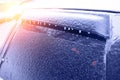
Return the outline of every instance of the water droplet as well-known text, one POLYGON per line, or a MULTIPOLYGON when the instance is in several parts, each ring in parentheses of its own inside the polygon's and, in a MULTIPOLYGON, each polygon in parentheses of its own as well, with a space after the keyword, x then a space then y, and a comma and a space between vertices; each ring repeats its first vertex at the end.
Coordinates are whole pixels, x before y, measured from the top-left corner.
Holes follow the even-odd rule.
POLYGON ((57 25, 54 26, 57 27, 57 25))
POLYGON ((2 58, 1 61, 4 62, 5 60, 6 59, 2 58))
POLYGON ((65 30, 68 28, 64 27, 64 31, 65 30))
POLYGON ((88 39, 89 39, 89 37, 85 38, 88 39))
POLYGON ((74 30, 72 27, 71 30, 74 30))
POLYGON ((67 29, 70 30, 70 28, 67 29))
POLYGON ((87 33, 90 34, 90 32, 87 33))
POLYGON ((81 33, 81 30, 79 30, 79 33, 81 33))

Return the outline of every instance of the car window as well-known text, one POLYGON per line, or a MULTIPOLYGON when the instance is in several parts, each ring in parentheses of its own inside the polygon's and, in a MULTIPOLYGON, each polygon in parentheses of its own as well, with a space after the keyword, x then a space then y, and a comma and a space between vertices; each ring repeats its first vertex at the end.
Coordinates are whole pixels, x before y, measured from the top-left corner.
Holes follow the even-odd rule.
MULTIPOLYGON (((4 70, 8 71, 10 65, 16 71, 11 71, 10 75, 11 74, 17 78, 13 80, 39 80, 37 79, 46 80, 83 80, 84 77, 84 80, 101 80, 105 77, 104 75, 105 71, 103 67, 105 66, 103 62, 104 50, 104 46, 105 48, 106 41, 102 39, 102 40, 96 36, 100 36, 103 37, 107 35, 100 35, 98 34, 103 33, 105 32, 100 32, 95 36, 93 37, 89 35, 94 35, 91 33, 97 33, 98 31, 97 29, 101 30, 103 29, 108 30, 104 27, 110 28, 105 24, 109 21, 105 18, 110 18, 107 16, 101 15, 97 16, 97 15, 93 18, 97 19, 94 21, 92 17, 92 19, 88 17, 88 19, 85 19, 84 16, 79 16, 75 17, 74 15, 69 12, 61 12, 54 14, 54 11, 52 12, 49 11, 49 14, 45 15, 44 13, 41 17, 41 15, 36 15, 40 12, 35 13, 35 11, 31 11, 31 13, 23 15, 21 19, 22 19, 23 23, 22 24, 16 32, 15 36, 14 37, 11 41, 11 43, 7 51, 6 56, 6 58, 10 61, 7 63, 6 61, 2 66, 2 70, 0 70, 4 72, 4 70), (89 21, 93 23, 94 24, 90 24, 89 21), (83 27, 85 28, 87 29, 83 29, 83 27), (85 32, 88 31, 88 33, 85 32), (81 23, 82 25, 79 24, 81 23), (100 25, 102 26, 97 26, 100 25), (77 31, 80 30, 82 31, 77 31)), ((87 14, 91 17, 93 15, 87 14)), ((74 12, 75 15, 79 14, 74 12)), ((80 13, 78 13, 82 15, 84 14, 80 13)), ((7 77, 10 78, 10 76, 7 77)))

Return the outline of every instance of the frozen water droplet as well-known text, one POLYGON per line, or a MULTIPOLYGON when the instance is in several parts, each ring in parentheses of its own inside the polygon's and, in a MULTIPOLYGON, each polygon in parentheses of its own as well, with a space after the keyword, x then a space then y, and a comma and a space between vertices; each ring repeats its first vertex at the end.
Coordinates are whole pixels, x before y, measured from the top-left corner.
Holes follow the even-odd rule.
POLYGON ((64 31, 65 30, 68 28, 64 27, 64 31))
POLYGON ((1 61, 4 62, 5 60, 6 59, 2 58, 1 61))
POLYGON ((90 34, 90 32, 87 33, 90 34))
POLYGON ((79 33, 81 33, 81 30, 79 30, 79 33))
POLYGON ((54 26, 57 27, 57 25, 54 26))
POLYGON ((71 30, 74 30, 72 27, 71 30))
POLYGON ((70 28, 67 29, 70 30, 70 28))
POLYGON ((85 38, 88 39, 89 39, 89 37, 85 38))

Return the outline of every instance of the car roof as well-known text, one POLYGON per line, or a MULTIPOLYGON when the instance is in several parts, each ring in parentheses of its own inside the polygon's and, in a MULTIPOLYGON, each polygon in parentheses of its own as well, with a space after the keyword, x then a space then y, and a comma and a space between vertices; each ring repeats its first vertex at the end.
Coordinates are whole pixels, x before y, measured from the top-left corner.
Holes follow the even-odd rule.
POLYGON ((77 9, 88 9, 99 10, 114 11, 120 12, 120 9, 119 0, 33 0, 29 2, 24 4, 25 5, 21 5, 25 8, 67 8, 72 9, 70 8, 74 9, 72 8, 77 9))

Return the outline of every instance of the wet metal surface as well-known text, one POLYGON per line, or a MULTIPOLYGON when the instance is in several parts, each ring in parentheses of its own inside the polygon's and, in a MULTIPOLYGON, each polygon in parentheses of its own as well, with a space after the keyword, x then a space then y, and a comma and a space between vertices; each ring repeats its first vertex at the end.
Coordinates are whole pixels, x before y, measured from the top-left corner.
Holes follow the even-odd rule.
POLYGON ((108 54, 107 55, 107 65, 106 63, 107 67, 107 77, 108 75, 107 80, 119 80, 120 78, 120 39, 118 40, 112 45, 110 50, 108 54))
POLYGON ((1 68, 2 78, 3 76, 5 80, 10 80, 8 79, 15 80, 39 80, 37 79, 46 80, 91 80, 89 79, 96 80, 100 80, 104 79, 104 66, 103 59, 105 43, 106 42, 94 39, 81 36, 72 35, 71 33, 67 33, 62 31, 58 31, 56 30, 56 33, 53 33, 51 34, 47 32, 50 30, 55 32, 53 29, 48 29, 48 27, 45 31, 45 29, 41 29, 41 32, 37 33, 32 31, 24 30, 26 29, 20 29, 15 36, 15 37, 13 40, 6 56, 6 60, 2 66, 1 68), (6 77, 5 75, 6 73, 6 77))
POLYGON ((120 45, 119 34, 120 34, 119 29, 119 23, 118 25, 119 20, 120 20, 118 16, 114 17, 112 15, 112 17, 107 14, 102 14, 88 13, 80 12, 82 13, 76 12, 63 12, 58 10, 58 13, 54 12, 48 12, 51 14, 48 14, 45 10, 45 13, 42 12, 38 13, 35 12, 28 15, 24 15, 21 20, 22 20, 22 23, 10 44, 10 45, 5 56, 6 57, 2 59, 4 62, 1 67, 0 73, 0 77, 4 79, 5 80, 119 80, 120 72, 119 64, 120 66, 119 57, 120 50, 119 49, 120 45))
POLYGON ((44 22, 47 23, 56 25, 57 28, 57 25, 59 29, 59 26, 63 26, 67 28, 71 28, 77 30, 86 31, 84 32, 89 32, 100 35, 101 36, 105 38, 109 38, 110 34, 110 26, 109 21, 110 23, 109 19, 109 15, 107 14, 100 14, 92 13, 88 12, 88 13, 77 11, 69 11, 65 10, 67 11, 57 10, 42 10, 42 9, 38 11, 37 9, 32 11, 29 12, 29 11, 25 14, 24 13, 23 19, 25 23, 27 19, 28 20, 30 21, 28 23, 36 24, 39 25, 43 25, 41 26, 45 25, 44 22), (43 23, 38 23, 38 22, 42 22, 43 23), (29 16, 28 14, 29 13, 29 16))

